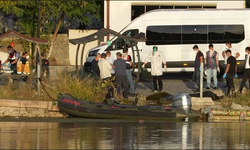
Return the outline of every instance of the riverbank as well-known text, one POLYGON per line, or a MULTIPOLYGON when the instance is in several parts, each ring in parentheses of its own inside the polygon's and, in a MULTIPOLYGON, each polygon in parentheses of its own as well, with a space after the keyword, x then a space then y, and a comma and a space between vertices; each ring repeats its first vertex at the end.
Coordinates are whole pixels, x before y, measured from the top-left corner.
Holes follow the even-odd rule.
MULTIPOLYGON (((217 90, 212 89, 208 90, 204 89, 203 94, 203 98, 200 98, 198 93, 194 91, 196 87, 195 83, 191 80, 190 74, 168 74, 164 77, 163 84, 163 91, 170 95, 174 95, 179 93, 184 92, 188 93, 191 97, 192 103, 192 108, 201 112, 207 118, 209 114, 202 110, 211 109, 223 110, 227 109, 232 110, 236 110, 239 112, 248 111, 249 108, 225 107, 222 103, 221 99, 224 95, 227 89, 222 87, 225 85, 224 81, 219 81, 217 90)), ((57 107, 57 102, 53 101, 41 100, 42 101, 34 100, 22 100, 0 99, 0 117, 66 117, 60 113, 57 107)), ((152 81, 148 80, 139 82, 137 88, 135 92, 146 97, 155 93, 151 93, 152 87, 152 81)), ((51 69, 52 78, 57 78, 56 74, 58 74, 66 69, 68 71, 74 70, 73 66, 64 68, 66 67, 59 66, 61 67, 52 67, 51 69)), ((147 100, 146 104, 159 104, 159 102, 154 101, 150 100, 147 100)), ((237 88, 242 79, 236 79, 236 88, 237 88)), ((236 114, 237 117, 227 117, 230 119, 239 118, 239 114, 236 114)), ((215 114, 212 116, 218 116, 222 114, 215 114)), ((53 97, 57 97, 54 94, 53 97)), ((160 104, 164 105, 164 103, 160 103, 160 104)))

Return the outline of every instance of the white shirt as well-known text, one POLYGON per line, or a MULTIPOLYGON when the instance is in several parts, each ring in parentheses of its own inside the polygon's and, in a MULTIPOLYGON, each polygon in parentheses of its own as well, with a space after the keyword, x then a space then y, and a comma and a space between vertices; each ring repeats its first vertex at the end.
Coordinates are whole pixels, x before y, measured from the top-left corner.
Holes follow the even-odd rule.
MULTIPOLYGON (((232 48, 226 48, 224 51, 224 52, 229 49, 231 50, 232 57, 233 55, 235 57, 237 55, 235 54, 239 52, 235 50, 231 47, 232 48)), ((227 64, 227 59, 228 57, 225 53, 225 60, 224 64, 227 64)))
MULTIPOLYGON (((114 59, 114 57, 112 56, 108 57, 106 57, 106 60, 112 65, 113 65, 114 59)), ((113 68, 111 70, 111 74, 114 74, 115 72, 113 68)))
POLYGON ((98 64, 100 72, 100 78, 103 79, 110 77, 111 77, 111 71, 112 67, 109 62, 105 59, 101 58, 98 62, 98 64))
POLYGON ((245 69, 250 69, 249 62, 249 58, 250 54, 246 54, 248 55, 246 56, 247 58, 246 57, 245 69))
POLYGON ((158 50, 158 51, 154 53, 155 52, 150 52, 144 63, 146 64, 150 59, 151 61, 151 75, 154 76, 159 76, 163 74, 162 67, 162 63, 165 64, 166 64, 166 62, 163 52, 162 52, 158 50))

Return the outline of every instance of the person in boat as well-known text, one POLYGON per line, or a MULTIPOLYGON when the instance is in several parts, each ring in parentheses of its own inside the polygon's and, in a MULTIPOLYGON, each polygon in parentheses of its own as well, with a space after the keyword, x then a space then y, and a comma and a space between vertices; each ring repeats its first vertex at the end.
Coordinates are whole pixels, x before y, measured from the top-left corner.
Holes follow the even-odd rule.
POLYGON ((114 62, 113 66, 115 69, 115 78, 116 76, 115 84, 117 89, 117 93, 120 95, 122 95, 121 92, 123 87, 124 91, 124 98, 128 98, 128 84, 126 72, 126 62, 123 58, 122 60, 122 54, 119 52, 117 52, 116 55, 117 58, 114 62))
POLYGON ((111 76, 111 72, 112 66, 106 59, 106 55, 107 54, 103 53, 101 54, 101 58, 98 62, 98 64, 100 72, 100 78, 104 81, 102 82, 110 80, 111 76))
POLYGON ((162 64, 164 64, 164 70, 167 71, 167 69, 166 60, 162 51, 159 51, 157 46, 154 46, 153 49, 153 51, 149 53, 149 54, 142 66, 142 68, 145 68, 145 66, 150 59, 151 63, 151 74, 153 78, 153 82, 154 90, 153 88, 152 92, 161 92, 163 88, 162 75, 163 75, 162 64), (157 86, 157 80, 158 82, 159 89, 157 86))
POLYGON ((101 56, 98 52, 97 54, 96 52, 95 57, 92 61, 91 64, 91 71, 98 77, 100 77, 100 72, 98 64, 98 62, 101 56))
POLYGON ((7 59, 6 60, 2 65, 3 66, 7 65, 8 62, 8 67, 13 71, 12 74, 17 74, 17 63, 20 56, 19 52, 14 49, 13 48, 13 47, 9 45, 7 48, 9 53, 9 55, 7 59))

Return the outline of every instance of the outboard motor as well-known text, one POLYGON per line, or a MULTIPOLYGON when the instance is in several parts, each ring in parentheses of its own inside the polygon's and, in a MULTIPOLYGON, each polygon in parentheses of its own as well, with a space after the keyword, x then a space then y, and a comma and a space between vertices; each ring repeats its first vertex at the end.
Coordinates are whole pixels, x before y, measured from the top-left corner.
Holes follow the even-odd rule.
POLYGON ((111 105, 113 104, 118 105, 120 105, 119 99, 118 101, 113 95, 114 89, 112 86, 110 86, 106 89, 108 89, 108 91, 105 97, 106 102, 111 105))
POLYGON ((188 117, 190 111, 192 106, 191 102, 191 98, 189 94, 184 92, 182 93, 181 93, 174 95, 173 99, 172 100, 172 107, 176 108, 180 108, 179 109, 184 111, 187 117, 188 117))

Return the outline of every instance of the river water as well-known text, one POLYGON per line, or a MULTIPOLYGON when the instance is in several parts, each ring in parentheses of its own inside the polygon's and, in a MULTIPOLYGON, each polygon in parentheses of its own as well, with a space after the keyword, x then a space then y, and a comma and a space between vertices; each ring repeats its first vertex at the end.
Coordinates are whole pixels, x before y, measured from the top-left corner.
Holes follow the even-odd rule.
POLYGON ((250 122, 229 121, 225 122, 169 122, 129 120, 102 120, 71 118, 52 119, 40 118, 0 118, 0 149, 250 149, 250 122))

